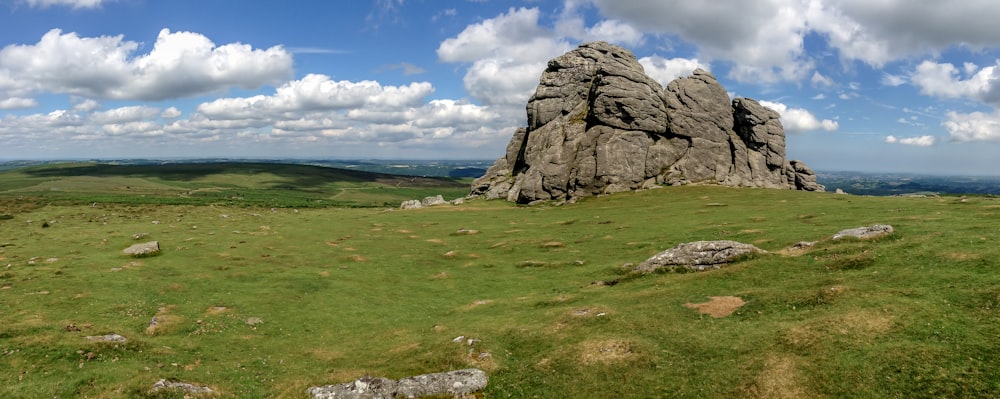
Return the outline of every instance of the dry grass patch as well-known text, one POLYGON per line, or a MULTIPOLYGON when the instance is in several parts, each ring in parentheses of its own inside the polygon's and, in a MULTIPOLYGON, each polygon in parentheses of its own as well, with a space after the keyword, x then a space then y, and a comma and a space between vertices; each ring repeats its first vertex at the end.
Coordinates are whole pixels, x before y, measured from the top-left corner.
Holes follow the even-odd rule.
POLYGON ((743 397, 749 398, 772 399, 787 399, 816 398, 820 396, 810 393, 806 388, 806 383, 800 372, 800 360, 792 355, 772 355, 765 360, 764 368, 750 385, 743 389, 743 397))
POLYGON ((961 252, 949 252, 941 255, 944 259, 952 261, 960 261, 977 260, 982 259, 982 255, 973 253, 961 252))
POLYGON ((633 343, 624 340, 616 339, 605 339, 601 340, 590 340, 580 343, 577 348, 580 362, 585 365, 622 363, 631 361, 635 359, 639 356, 638 352, 633 343))
POLYGON ((176 305, 169 305, 160 307, 147 326, 144 334, 153 336, 157 335, 161 335, 179 328, 184 319, 183 317, 172 314, 173 311, 176 307, 176 305))
POLYGON ((895 324, 892 316, 883 312, 874 310, 853 310, 845 313, 833 315, 790 328, 783 333, 782 337, 785 343, 793 347, 802 348, 807 348, 839 338, 845 338, 857 342, 861 342, 873 339, 883 335, 891 330, 895 324))
POLYGON ((706 314, 715 318, 719 318, 729 316, 746 303, 743 299, 733 296, 714 296, 709 298, 709 302, 699 303, 687 303, 682 306, 696 310, 701 314, 706 314))

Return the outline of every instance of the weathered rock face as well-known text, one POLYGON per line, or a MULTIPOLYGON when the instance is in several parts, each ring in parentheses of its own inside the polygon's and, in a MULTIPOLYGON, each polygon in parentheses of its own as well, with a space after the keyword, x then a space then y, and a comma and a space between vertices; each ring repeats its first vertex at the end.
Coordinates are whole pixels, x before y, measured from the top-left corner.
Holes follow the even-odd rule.
POLYGON ((810 169, 800 162, 787 160, 785 156, 785 136, 777 113, 750 99, 730 100, 726 91, 710 73, 697 69, 691 77, 674 80, 665 88, 647 75, 632 53, 618 46, 598 42, 586 44, 550 61, 537 89, 527 105, 528 126, 515 132, 505 154, 473 186, 471 195, 527 203, 548 200, 568 200, 585 196, 625 191, 665 184, 707 183, 740 186, 822 191, 810 169))

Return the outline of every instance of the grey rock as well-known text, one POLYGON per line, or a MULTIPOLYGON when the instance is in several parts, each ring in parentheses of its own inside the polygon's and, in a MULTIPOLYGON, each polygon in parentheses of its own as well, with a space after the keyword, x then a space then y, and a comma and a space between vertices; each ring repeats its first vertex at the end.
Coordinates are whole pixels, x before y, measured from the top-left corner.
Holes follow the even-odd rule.
POLYGON ((127 342, 127 338, 118 334, 113 333, 99 336, 87 336, 84 338, 92 341, 107 342, 113 342, 122 343, 127 342))
POLYGON ((160 248, 157 240, 149 242, 134 244, 127 248, 123 250, 124 254, 136 257, 152 256, 160 253, 160 248))
POLYGON ((876 225, 847 229, 841 231, 832 236, 833 241, 847 237, 852 237, 862 239, 871 238, 891 234, 894 230, 891 225, 880 224, 876 225))
POLYGON ((169 381, 165 379, 161 379, 152 386, 151 391, 155 393, 164 390, 177 390, 182 391, 188 394, 200 395, 201 394, 212 394, 214 390, 206 386, 200 386, 188 383, 175 381, 169 381))
POLYGON ((730 100, 727 92, 709 72, 697 70, 689 77, 677 79, 664 88, 646 74, 632 53, 620 47, 602 42, 586 44, 550 61, 526 107, 528 126, 517 129, 507 147, 506 153, 473 183, 470 196, 526 203, 554 200, 571 202, 580 197, 649 188, 660 185, 703 184, 822 191, 813 172, 800 162, 789 162, 785 156, 785 137, 778 113, 751 99, 730 100))
POLYGON ((406 200, 401 203, 400 208, 404 210, 409 209, 418 209, 423 207, 423 206, 420 200, 406 200))
POLYGON ((447 204, 442 195, 437 195, 435 196, 430 196, 426 197, 421 201, 421 205, 425 207, 438 205, 447 204))
POLYGON ((401 397, 406 398, 415 398, 431 396, 447 396, 460 397, 480 391, 486 387, 488 380, 486 373, 478 369, 465 369, 439 373, 426 374, 395 380, 386 378, 365 376, 349 383, 312 387, 306 391, 315 399, 389 399, 401 397))
POLYGON ((694 271, 700 271, 718 269, 738 258, 750 254, 767 252, 752 245, 728 240, 719 240, 717 241, 700 241, 681 244, 653 256, 637 266, 632 271, 639 273, 649 273, 661 269, 670 269, 683 268, 694 271))

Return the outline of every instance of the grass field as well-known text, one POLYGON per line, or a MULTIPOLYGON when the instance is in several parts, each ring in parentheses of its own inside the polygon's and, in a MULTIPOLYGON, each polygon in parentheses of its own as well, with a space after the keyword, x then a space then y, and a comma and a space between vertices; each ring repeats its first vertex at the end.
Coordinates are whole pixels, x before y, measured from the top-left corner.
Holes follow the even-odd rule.
MULTIPOLYGON (((254 206, 215 201, 165 205, 157 200, 101 202, 93 193, 21 191, 25 187, 46 187, 39 181, 12 184, 12 180, 44 177, 45 173, 0 176, 0 325, 0 397, 179 398, 184 395, 148 392, 161 377, 210 386, 226 398, 306 398, 306 387, 350 381, 364 374, 394 378, 475 366, 491 374, 485 397, 617 397, 750 398, 995 397, 1000 395, 1000 281, 998 274, 1000 200, 990 197, 890 198, 715 187, 674 187, 588 199, 559 207, 477 201, 406 211, 377 208, 254 206), (680 242, 727 239, 750 243, 769 251, 718 271, 632 276, 624 269, 680 242), (879 223, 893 224, 896 233, 876 240, 828 240, 838 230, 879 223), (746 303, 723 318, 702 314, 691 307, 712 297, 737 297, 746 303), (133 260, 120 252, 141 233, 161 243, 162 255, 133 260), (808 252, 786 254, 782 250, 799 241, 820 241, 808 252), (113 333, 128 337, 127 343, 99 343, 84 338, 113 333)), ((178 181, 151 173, 115 177, 141 179, 134 184, 176 185, 178 181)))

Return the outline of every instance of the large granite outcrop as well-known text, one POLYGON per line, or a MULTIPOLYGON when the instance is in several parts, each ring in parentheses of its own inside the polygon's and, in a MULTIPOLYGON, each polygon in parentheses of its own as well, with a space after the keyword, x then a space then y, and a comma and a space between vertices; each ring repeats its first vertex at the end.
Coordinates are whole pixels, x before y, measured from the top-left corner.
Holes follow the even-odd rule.
POLYGON ((505 156, 496 161, 484 176, 474 182, 471 195, 527 203, 548 200, 570 200, 579 197, 647 188, 658 185, 701 184, 823 191, 811 169, 800 162, 786 160, 785 137, 778 113, 746 98, 729 99, 727 92, 709 72, 698 69, 689 77, 674 80, 665 88, 645 73, 633 54, 624 48, 602 42, 588 43, 550 61, 534 94, 527 104, 527 127, 517 129, 508 145, 505 156))

